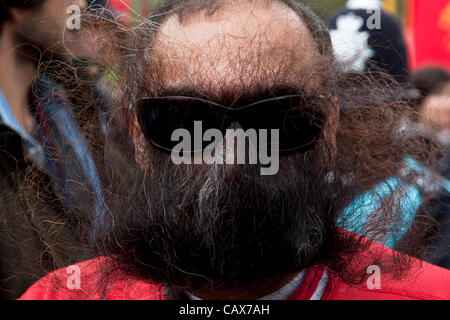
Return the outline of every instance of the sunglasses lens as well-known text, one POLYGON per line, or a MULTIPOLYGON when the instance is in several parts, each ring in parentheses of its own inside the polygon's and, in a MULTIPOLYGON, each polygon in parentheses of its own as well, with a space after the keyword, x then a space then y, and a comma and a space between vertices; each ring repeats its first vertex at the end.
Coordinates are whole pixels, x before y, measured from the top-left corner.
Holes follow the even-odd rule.
POLYGON ((179 137, 172 138, 173 133, 178 129, 183 129, 190 134, 192 146, 191 150, 182 150, 191 153, 200 152, 210 143, 204 142, 200 150, 196 150, 193 141, 196 131, 196 127, 200 134, 209 129, 221 129, 224 116, 216 114, 217 107, 213 106, 209 103, 200 99, 178 98, 165 98, 149 98, 139 100, 137 107, 137 114, 139 123, 146 138, 152 145, 164 151, 171 152, 180 142, 179 137), (201 128, 198 127, 199 122, 201 122, 201 128))
POLYGON ((322 130, 324 116, 320 105, 313 103, 311 99, 301 98, 298 96, 279 99, 271 99, 251 106, 248 110, 244 110, 244 117, 243 124, 245 128, 264 129, 268 129, 268 137, 270 137, 270 130, 275 129, 279 129, 279 141, 278 145, 273 141, 268 140, 268 150, 277 147, 280 153, 299 152, 305 152, 313 148, 322 130))

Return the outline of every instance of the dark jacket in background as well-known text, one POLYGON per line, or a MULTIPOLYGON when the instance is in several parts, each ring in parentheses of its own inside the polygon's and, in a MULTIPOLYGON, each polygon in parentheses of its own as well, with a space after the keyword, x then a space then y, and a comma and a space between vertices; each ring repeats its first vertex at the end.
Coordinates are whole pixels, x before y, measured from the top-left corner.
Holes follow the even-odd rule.
POLYGON ((401 25, 397 19, 389 14, 381 10, 381 18, 380 23, 381 29, 376 29, 370 30, 367 23, 368 19, 373 15, 373 11, 369 11, 362 9, 353 10, 345 8, 332 15, 327 21, 330 31, 337 29, 337 19, 347 15, 354 15, 362 18, 364 22, 359 31, 369 33, 369 46, 373 51, 375 55, 367 60, 366 66, 368 69, 383 70, 394 77, 398 82, 403 83, 409 81, 408 60, 406 48, 401 25))
MULTIPOLYGON (((433 232, 431 244, 432 248, 428 251, 428 261, 434 264, 450 270, 450 193, 443 188, 426 208, 428 214, 429 214, 440 224, 433 232)), ((450 153, 448 153, 446 158, 442 162, 442 171, 445 178, 450 181, 450 153)))

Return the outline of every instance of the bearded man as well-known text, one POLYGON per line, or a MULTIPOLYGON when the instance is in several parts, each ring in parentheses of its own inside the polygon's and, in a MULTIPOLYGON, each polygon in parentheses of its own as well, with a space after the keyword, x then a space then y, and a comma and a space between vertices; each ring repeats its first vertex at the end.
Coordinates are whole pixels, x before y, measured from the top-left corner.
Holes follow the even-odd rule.
MULTIPOLYGON (((98 258, 53 272, 36 283, 23 295, 23 299, 387 299, 450 299, 450 272, 408 256, 424 254, 421 239, 429 222, 422 216, 419 224, 404 221, 411 213, 399 203, 411 185, 424 189, 417 174, 405 173, 405 159, 411 159, 433 172, 436 150, 422 137, 403 134, 400 123, 408 109, 394 83, 384 83, 367 76, 348 78, 336 65, 327 29, 315 15, 299 3, 289 0, 170 0, 160 6, 137 33, 136 41, 126 54, 122 86, 123 102, 117 111, 129 110, 134 153, 109 154, 106 170, 114 179, 111 186, 104 187, 108 209, 105 231, 96 235, 98 258), (229 130, 277 130, 279 135, 269 141, 258 136, 259 163, 236 164, 236 143, 229 148, 229 130), (181 159, 173 156, 179 141, 172 141, 179 128, 196 139, 198 122, 210 131, 181 159), (384 183, 388 179, 394 179, 387 193, 380 192, 374 198, 380 205, 374 214, 362 218, 373 206, 365 202, 354 205, 354 199, 384 183), (263 152, 279 155, 278 170, 266 175, 261 173, 267 164, 260 159, 263 152), (210 152, 208 143, 221 135, 225 143, 215 144, 213 160, 200 155, 210 152), (376 243, 400 235, 394 251, 376 243), (372 283, 368 277, 376 270, 380 271, 381 279, 372 283)), ((130 140, 125 137, 109 143, 123 144, 130 140)))

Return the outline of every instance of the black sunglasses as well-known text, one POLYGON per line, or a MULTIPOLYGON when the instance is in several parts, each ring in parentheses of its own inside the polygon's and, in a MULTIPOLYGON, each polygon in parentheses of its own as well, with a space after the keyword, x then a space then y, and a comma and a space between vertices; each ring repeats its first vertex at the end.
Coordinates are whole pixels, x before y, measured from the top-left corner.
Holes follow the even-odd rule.
MULTIPOLYGON (((323 96, 316 98, 309 98, 302 95, 287 95, 266 99, 240 107, 228 107, 218 103, 199 98, 180 96, 168 96, 138 99, 135 112, 142 131, 150 144, 159 150, 171 153, 173 149, 179 142, 171 139, 173 132, 178 129, 186 129, 194 137, 194 121, 201 121, 203 131, 210 129, 219 129, 225 136, 226 130, 235 122, 239 123, 243 130, 254 129, 258 132, 259 129, 279 129, 279 143, 278 148, 280 155, 295 152, 305 152, 313 148, 317 139, 320 136, 325 118, 323 110, 325 102, 323 96)), ((210 143, 203 143, 203 150, 196 150, 191 153, 204 150, 210 143)))

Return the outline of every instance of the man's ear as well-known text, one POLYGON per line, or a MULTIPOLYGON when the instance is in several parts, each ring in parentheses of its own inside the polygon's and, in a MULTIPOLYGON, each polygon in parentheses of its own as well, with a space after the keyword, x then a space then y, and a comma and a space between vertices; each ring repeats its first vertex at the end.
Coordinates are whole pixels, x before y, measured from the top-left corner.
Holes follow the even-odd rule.
POLYGON ((26 18, 26 10, 24 10, 18 7, 13 7, 9 9, 9 20, 14 23, 19 23, 23 22, 26 18))
POLYGON ((149 152, 148 143, 141 129, 139 122, 138 122, 134 112, 130 112, 130 129, 135 147, 135 160, 137 163, 145 173, 149 172, 150 170, 149 152))

